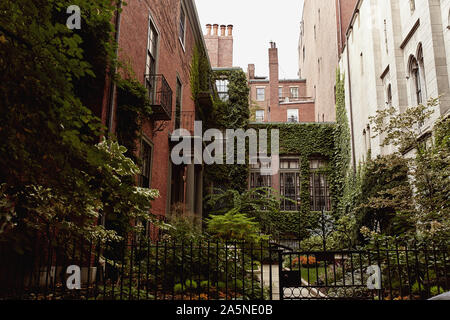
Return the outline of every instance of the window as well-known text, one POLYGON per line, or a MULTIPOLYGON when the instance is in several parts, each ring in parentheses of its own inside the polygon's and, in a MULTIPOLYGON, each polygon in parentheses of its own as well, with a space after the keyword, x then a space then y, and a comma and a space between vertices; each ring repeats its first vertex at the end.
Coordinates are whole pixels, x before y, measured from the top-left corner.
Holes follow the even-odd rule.
POLYGON ((256 110, 256 122, 264 122, 264 110, 256 110))
POLYGON ((218 80, 216 81, 216 85, 218 92, 219 98, 223 101, 228 101, 229 97, 228 91, 228 87, 229 81, 227 80, 218 80))
POLYGON ((410 4, 410 8, 411 12, 415 11, 416 6, 415 4, 415 0, 409 0, 410 4))
POLYGON ((265 99, 265 88, 257 88, 256 91, 256 97, 257 101, 264 101, 265 99))
POLYGON ((310 162, 310 196, 311 210, 316 211, 321 211, 322 209, 325 211, 330 211, 331 205, 330 195, 328 182, 326 174, 323 170, 327 167, 327 162, 323 160, 319 159, 311 159, 310 162))
POLYGON ((387 31, 387 23, 385 19, 384 22, 384 38, 386 51, 387 55, 389 53, 388 46, 387 31))
POLYGON ((287 122, 293 122, 291 123, 299 122, 298 109, 288 109, 287 112, 287 122))
POLYGON ((362 51, 360 54, 360 63, 361 75, 365 74, 364 73, 364 57, 362 51))
POLYGON ((283 100, 283 88, 281 87, 280 86, 278 90, 279 98, 280 101, 283 100))
POLYGON ((392 93, 391 84, 388 85, 387 94, 387 101, 386 103, 388 107, 391 107, 392 105, 392 93))
POLYGON ((291 87, 290 90, 290 95, 292 99, 298 99, 299 95, 299 88, 297 87, 291 87))
POLYGON ((448 24, 447 28, 450 29, 450 11, 449 9, 448 20, 448 24))
MULTIPOLYGON (((306 50, 304 45, 303 47, 303 61, 305 61, 306 54, 306 50)), ((449 20, 450 22, 450 17, 449 20)))
POLYGON ((297 211, 299 207, 300 195, 300 182, 299 163, 299 159, 280 159, 280 194, 287 199, 282 199, 281 204, 281 210, 288 211, 297 211))
POLYGON ((176 99, 175 118, 175 129, 179 129, 181 124, 181 114, 182 94, 182 84, 178 77, 177 79, 176 94, 176 99))
POLYGON ((258 164, 252 164, 250 167, 250 188, 258 188, 265 187, 270 188, 272 180, 271 179, 271 175, 265 175, 261 174, 261 170, 270 168, 270 163, 262 163, 258 157, 258 164))
POLYGON ((156 59, 158 39, 158 35, 155 27, 151 20, 149 20, 148 35, 147 55, 146 66, 146 74, 148 74, 152 75, 156 74, 156 59))
POLYGON ((179 34, 179 38, 183 46, 184 46, 185 40, 185 28, 186 18, 183 6, 181 6, 180 17, 179 34))
POLYGON ((412 79, 413 89, 417 104, 421 104, 423 102, 422 97, 422 91, 420 74, 419 65, 417 61, 414 57, 411 58, 410 67, 410 75, 412 79))
POLYGON ((142 142, 142 149, 141 153, 142 165, 141 173, 140 186, 144 188, 150 188, 151 176, 152 154, 152 149, 151 145, 144 140, 142 142))

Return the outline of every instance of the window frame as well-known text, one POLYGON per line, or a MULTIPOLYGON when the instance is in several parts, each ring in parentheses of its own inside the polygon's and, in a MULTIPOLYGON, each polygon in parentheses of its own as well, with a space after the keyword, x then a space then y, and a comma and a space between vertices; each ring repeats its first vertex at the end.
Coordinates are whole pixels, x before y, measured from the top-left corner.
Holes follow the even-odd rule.
POLYGON ((217 94, 218 92, 219 98, 223 101, 228 101, 229 99, 229 80, 227 79, 217 79, 216 82, 217 94), (224 89, 226 90, 221 90, 224 89))
POLYGON ((309 159, 310 166, 309 171, 310 169, 309 195, 310 193, 310 211, 322 211, 322 209, 325 211, 331 211, 331 199, 330 186, 327 173, 322 170, 327 167, 328 163, 326 159, 319 157, 309 159), (319 196, 315 191, 317 190, 316 183, 317 180, 316 177, 318 174, 319 186, 319 190, 325 189, 322 197, 322 191, 319 192, 319 196), (312 165, 313 161, 318 161, 318 167, 314 169, 312 165), (317 197, 323 198, 323 203, 321 200, 317 201, 317 197), (324 178, 323 181, 324 183, 322 188, 322 177, 324 178), (321 204, 325 206, 321 207, 321 204), (320 165, 323 164, 323 166, 320 165))
POLYGON ((186 27, 187 16, 186 15, 186 11, 182 3, 181 2, 180 9, 179 19, 178 24, 179 22, 178 29, 178 36, 179 40, 182 45, 183 50, 185 50, 186 27))
POLYGON ((140 158, 142 162, 141 168, 141 172, 140 177, 139 186, 145 188, 151 188, 152 170, 153 162, 154 146, 152 142, 144 136, 143 136, 141 140, 141 143, 140 158), (145 165, 146 163, 144 157, 145 147, 148 147, 149 151, 148 158, 149 158, 148 165, 148 172, 147 176, 148 182, 148 187, 143 185, 143 180, 146 175, 145 172, 146 170, 145 165))
POLYGON ((298 86, 294 86, 289 88, 290 90, 290 98, 293 99, 298 99, 300 94, 299 93, 299 88, 298 86), (293 92, 293 88, 296 92, 295 96, 293 93, 293 92))
POLYGON ((281 199, 280 208, 281 211, 292 212, 298 211, 300 208, 301 197, 300 199, 301 191, 301 186, 300 159, 297 157, 286 157, 280 159, 279 178, 279 189, 280 195, 286 198, 290 198, 286 195, 286 177, 293 175, 294 179, 295 199, 290 199, 295 201, 295 204, 292 203, 284 199, 281 199), (291 168, 291 162, 297 162, 297 167, 291 168), (288 168, 282 168, 284 163, 288 162, 288 168))
POLYGON ((260 110, 256 110, 255 113, 255 121, 257 122, 264 122, 265 118, 265 110, 259 109, 260 110), (260 113, 262 113, 262 118, 261 116, 258 117, 258 111, 260 113), (263 120, 258 121, 258 118, 261 118, 259 119, 263 118, 261 119, 263 120))
POLYGON ((261 101, 265 101, 266 98, 265 95, 266 88, 264 87, 256 87, 256 101, 263 102, 261 101), (262 99, 259 99, 259 95, 258 92, 259 90, 263 90, 262 99))
POLYGON ((287 109, 286 113, 287 121, 288 122, 296 123, 300 122, 299 115, 299 109, 287 109), (290 121, 291 116, 290 118, 289 112, 290 113, 292 113, 294 110, 296 114, 296 117, 292 117, 294 121, 290 121))

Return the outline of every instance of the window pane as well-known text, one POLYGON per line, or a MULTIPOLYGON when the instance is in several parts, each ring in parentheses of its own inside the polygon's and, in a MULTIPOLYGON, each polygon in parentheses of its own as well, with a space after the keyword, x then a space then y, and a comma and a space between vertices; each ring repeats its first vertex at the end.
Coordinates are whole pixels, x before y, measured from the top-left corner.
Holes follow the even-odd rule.
POLYGON ((180 20, 179 37, 181 41, 183 44, 184 45, 185 26, 185 15, 183 7, 181 7, 180 20))
POLYGON ((257 100, 260 101, 264 101, 265 99, 265 89, 263 88, 259 88, 255 89, 257 90, 257 100))

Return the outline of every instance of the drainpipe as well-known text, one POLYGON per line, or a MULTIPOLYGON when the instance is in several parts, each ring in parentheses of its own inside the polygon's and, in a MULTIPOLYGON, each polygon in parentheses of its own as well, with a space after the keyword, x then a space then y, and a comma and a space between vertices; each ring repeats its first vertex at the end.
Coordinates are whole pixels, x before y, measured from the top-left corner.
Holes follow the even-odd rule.
MULTIPOLYGON (((108 114, 107 121, 108 133, 111 134, 113 133, 113 125, 114 121, 115 107, 116 85, 113 79, 111 78, 109 101, 108 114)), ((122 0, 118 0, 117 5, 116 18, 115 25, 116 27, 115 36, 116 49, 115 54, 118 58, 118 45, 120 36, 120 32, 121 14, 120 12, 122 7, 122 0)), ((113 74, 115 75, 117 71, 116 65, 113 74)))
POLYGON ((353 170, 355 174, 356 172, 356 159, 355 152, 354 131, 353 115, 352 96, 352 91, 351 72, 349 54, 348 37, 347 39, 347 60, 348 72, 349 92, 349 102, 350 116, 351 134, 352 154, 353 170))
POLYGON ((341 0, 337 0, 338 8, 338 15, 339 33, 339 52, 338 54, 340 58, 343 48, 342 29, 342 22, 341 5, 341 0))

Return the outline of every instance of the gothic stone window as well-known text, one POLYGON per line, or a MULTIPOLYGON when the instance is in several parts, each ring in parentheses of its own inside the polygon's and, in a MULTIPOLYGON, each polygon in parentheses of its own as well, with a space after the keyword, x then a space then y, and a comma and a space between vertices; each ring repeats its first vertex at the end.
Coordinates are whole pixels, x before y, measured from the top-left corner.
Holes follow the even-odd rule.
POLYGON ((327 164, 327 162, 321 159, 311 159, 310 162, 310 195, 311 211, 321 211, 323 208, 326 212, 331 210, 331 205, 330 194, 327 176, 323 171, 327 164))
POLYGON ((299 207, 300 197, 300 178, 299 159, 280 159, 280 193, 285 199, 281 199, 281 210, 288 211, 298 211, 299 207), (288 199, 292 201, 286 200, 288 199))

